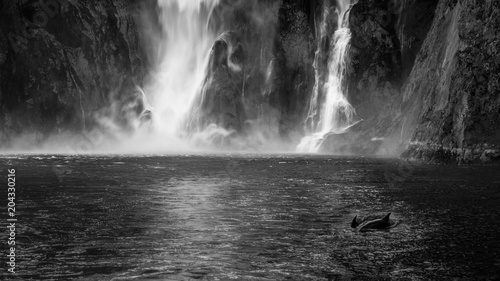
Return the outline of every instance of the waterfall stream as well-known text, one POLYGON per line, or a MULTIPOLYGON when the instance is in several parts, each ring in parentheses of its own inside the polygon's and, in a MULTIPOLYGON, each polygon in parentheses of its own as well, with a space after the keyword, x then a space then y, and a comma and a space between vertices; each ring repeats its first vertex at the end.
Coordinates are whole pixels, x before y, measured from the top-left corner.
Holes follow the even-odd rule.
MULTIPOLYGON (((362 120, 357 116, 354 109, 347 100, 345 87, 343 85, 345 77, 348 60, 347 55, 349 49, 351 36, 348 19, 349 14, 350 0, 338 0, 336 12, 338 16, 337 29, 333 35, 328 62, 328 74, 326 83, 322 86, 320 82, 321 74, 318 70, 318 62, 322 51, 319 45, 315 58, 315 83, 314 90, 311 96, 310 105, 307 118, 310 122, 310 134, 303 138, 297 148, 297 152, 318 152, 324 140, 331 134, 341 134, 345 132, 352 126, 362 120)), ((329 35, 327 33, 326 23, 329 18, 329 14, 326 8, 320 28, 319 39, 329 35)))
POLYGON ((210 24, 210 18, 219 1, 215 0, 159 0, 158 5, 160 9, 159 16, 159 23, 161 30, 160 36, 154 41, 157 63, 156 68, 153 72, 153 78, 146 89, 151 105, 154 109, 155 119, 153 131, 162 135, 177 138, 182 132, 185 120, 192 104, 199 92, 206 74, 211 47, 218 34, 216 30, 210 24))
MULTIPOLYGON (((233 98, 218 85, 225 85, 220 70, 216 79, 207 71, 213 45, 224 28, 214 26, 212 19, 214 14, 218 14, 219 1, 205 0, 158 0, 158 18, 160 31, 152 36, 155 64, 151 81, 145 89, 147 101, 152 109, 154 120, 150 129, 155 134, 154 139, 169 145, 174 141, 179 144, 191 146, 210 145, 214 142, 228 143, 220 139, 229 138, 232 131, 226 128, 234 123, 238 127, 241 122, 252 123, 237 115, 244 109, 242 105, 232 107, 231 103, 242 102, 233 98), (214 85, 208 104, 213 106, 198 116, 193 116, 193 108, 200 108, 204 97, 203 92, 204 86, 214 85), (203 122, 189 122, 190 118, 201 118, 203 122), (228 126, 217 124, 206 115, 215 115, 211 118, 228 126)), ((345 76, 348 62, 347 55, 350 45, 351 32, 347 21, 352 0, 337 0, 336 12, 329 12, 329 8, 325 7, 324 13, 318 36, 320 40, 331 37, 329 46, 318 47, 315 58, 315 87, 311 95, 308 116, 310 122, 309 135, 303 138, 297 148, 298 152, 318 152, 327 135, 344 133, 350 127, 360 121, 346 97, 345 76), (334 35, 327 25, 336 16, 336 30, 334 35), (320 57, 328 59, 325 68, 318 67, 320 57)), ((242 136, 237 145, 247 147, 253 138, 242 136)), ((229 80, 234 84, 238 73, 229 73, 229 80)), ((255 9, 255 5, 248 5, 247 10, 255 9)), ((246 131, 247 135, 252 136, 257 133, 246 131)), ((258 89, 254 87, 254 91, 263 91, 264 87, 258 89)), ((258 142, 263 144, 269 140, 265 139, 258 142)), ((245 46, 251 50, 257 46, 245 46)), ((240 78, 244 81, 248 78, 244 75, 240 78)), ((248 17, 255 21, 256 15, 248 17)))
POLYGON ((144 92, 152 112, 153 120, 145 135, 149 143, 153 139, 159 141, 158 146, 172 148, 172 143, 177 143, 188 149, 260 149, 265 145, 274 146, 273 141, 279 142, 279 115, 267 107, 272 84, 270 77, 274 75, 274 70, 269 67, 274 61, 272 55, 277 17, 277 13, 273 14, 270 10, 278 11, 279 3, 261 3, 257 1, 234 1, 229 3, 216 0, 157 0, 158 9, 148 14, 158 18, 158 23, 147 16, 143 21, 159 27, 160 32, 150 32, 149 35, 156 63, 151 80, 144 92), (264 110, 266 107, 266 113, 255 114, 257 109, 264 110))

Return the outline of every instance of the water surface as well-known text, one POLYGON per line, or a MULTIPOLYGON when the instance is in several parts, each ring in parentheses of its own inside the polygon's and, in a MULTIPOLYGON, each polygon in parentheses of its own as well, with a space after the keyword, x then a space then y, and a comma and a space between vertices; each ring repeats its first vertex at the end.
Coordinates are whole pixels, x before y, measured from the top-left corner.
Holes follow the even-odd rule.
MULTIPOLYGON (((14 167, 17 171, 17 277, 1 272, 3 279, 11 280, 494 280, 500 276, 499 237, 500 176, 496 166, 467 166, 409 165, 394 159, 376 159, 348 157, 288 155, 253 156, 77 156, 19 155, 2 157, 2 178, 6 180, 6 167, 14 167), (354 215, 384 214, 390 212, 400 225, 388 231, 357 233, 348 226, 354 215)), ((0 216, 4 222, 8 219, 5 210, 0 216)))

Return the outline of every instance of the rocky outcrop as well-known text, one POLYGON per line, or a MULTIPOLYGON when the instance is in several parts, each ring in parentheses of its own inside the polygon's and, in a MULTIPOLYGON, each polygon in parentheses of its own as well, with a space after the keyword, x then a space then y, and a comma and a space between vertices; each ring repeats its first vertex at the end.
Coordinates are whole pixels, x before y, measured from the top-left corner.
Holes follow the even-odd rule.
POLYGON ((348 52, 348 65, 344 91, 349 101, 356 109, 356 113, 363 121, 357 124, 341 135, 331 134, 323 144, 323 151, 332 151, 337 153, 354 154, 396 153, 380 146, 385 138, 385 130, 394 120, 387 120, 387 113, 396 111, 399 105, 395 101, 399 98, 402 86, 414 62, 414 53, 419 51, 421 42, 426 36, 433 18, 436 1, 428 1, 360 0, 348 11, 351 34, 351 42, 348 52))
MULTIPOLYGON (((48 0, 36 1, 24 0, 22 1, 2 1, 0 8, 0 112, 0 146, 10 146, 9 140, 24 132, 31 132, 32 137, 25 147, 41 142, 48 134, 56 134, 66 130, 77 132, 91 128, 95 123, 95 114, 112 103, 117 103, 117 121, 126 124, 128 113, 122 114, 129 106, 124 104, 132 102, 138 106, 135 86, 140 83, 143 71, 136 27, 131 12, 133 8, 129 1, 120 0, 106 1, 70 1, 48 0)), ((142 108, 135 108, 140 114, 142 108)))
MULTIPOLYGON (((500 130, 498 78, 498 54, 496 50, 500 39, 498 15, 499 11, 498 3, 491 1, 483 1, 465 0, 461 1, 441 0, 436 7, 428 1, 418 2, 419 9, 415 10, 412 16, 408 15, 409 10, 417 7, 414 1, 405 1, 401 13, 395 23, 395 28, 391 34, 398 44, 396 51, 401 52, 400 76, 386 77, 383 71, 367 75, 368 79, 364 80, 362 74, 374 70, 394 69, 398 64, 392 66, 383 60, 372 60, 371 66, 363 67, 367 60, 361 59, 354 71, 353 87, 365 91, 370 95, 381 92, 390 98, 370 105, 376 109, 363 116, 365 124, 358 127, 357 133, 350 141, 356 140, 349 147, 364 153, 375 153, 401 155, 404 159, 431 162, 462 163, 477 163, 494 162, 499 160, 500 130), (426 25, 430 21, 429 13, 435 9, 434 16, 428 30, 413 27, 419 24, 426 25), (373 87, 364 87, 363 81, 373 82, 373 87), (389 91, 383 83, 393 85, 389 91), (401 79, 401 88, 398 87, 397 79, 401 79), (411 58, 417 53, 415 60, 411 58)), ((379 33, 374 32, 376 38, 371 38, 372 44, 362 44, 370 49, 379 33)), ((366 21, 355 26, 377 26, 366 21)), ((360 1, 358 5, 369 5, 369 1, 360 1)), ((353 7, 353 21, 356 21, 356 11, 353 7)), ((356 27, 353 32, 357 35, 362 34, 356 27)), ((386 50, 388 45, 380 45, 386 50)), ((360 115, 366 111, 360 110, 360 115)))
POLYGON ((215 42, 212 48, 206 77, 199 96, 189 117, 188 126, 188 131, 195 132, 212 124, 230 131, 241 132, 246 116, 242 100, 244 88, 244 73, 245 57, 243 45, 237 34, 233 32, 226 32, 220 36, 215 42))
POLYGON ((314 39, 315 9, 320 6, 316 3, 286 0, 282 1, 262 1, 222 1, 214 12, 214 19, 212 23, 229 32, 219 38, 212 49, 211 60, 206 80, 204 84, 200 101, 196 102, 195 114, 191 116, 190 129, 201 128, 211 123, 243 133, 252 129, 245 126, 245 121, 250 124, 255 121, 265 123, 265 127, 273 127, 269 133, 278 134, 283 137, 300 127, 314 81, 313 61, 316 44, 314 39), (235 39, 228 40, 235 37, 244 58, 236 68, 230 66, 235 39), (219 64, 215 58, 220 54, 224 58, 219 64), (202 120, 205 124, 201 124, 193 119, 202 120))
POLYGON ((421 43, 426 36, 432 22, 437 1, 403 1, 385 0, 381 1, 367 0, 359 0, 351 9, 349 13, 349 23, 352 35, 351 46, 348 53, 349 65, 346 80, 346 92, 349 100, 356 109, 356 113, 363 121, 350 129, 347 133, 341 136, 331 135, 326 143, 326 150, 343 153, 366 154, 396 154, 393 143, 385 142, 386 146, 380 146, 387 137, 385 130, 389 127, 398 122, 398 115, 394 113, 399 110, 398 100, 400 96, 401 88, 413 66, 415 53, 419 51, 421 43))
POLYGON ((391 10, 390 1, 362 1, 352 6, 349 17, 349 23, 352 34, 351 45, 348 55, 351 65, 348 77, 348 96, 353 106, 357 108, 357 113, 362 119, 367 119, 371 116, 375 116, 384 109, 384 105, 388 105, 397 93, 401 81, 401 58, 400 45, 397 37, 396 28, 397 19, 395 12, 391 10))
POLYGON ((472 0, 454 1, 450 0, 432 1, 401 1, 401 6, 395 6, 393 1, 380 1, 360 0, 351 10, 350 24, 353 36, 350 56, 352 63, 348 79, 349 99, 357 109, 357 113, 365 120, 342 136, 331 136, 330 148, 344 153, 383 154, 401 155, 403 159, 431 162, 460 163, 490 163, 499 161, 500 129, 500 109, 498 85, 498 54, 496 50, 500 39, 498 18, 499 4, 493 1, 476 1, 472 0))
POLYGON ((409 78, 402 92, 402 109, 406 112, 413 112, 416 118, 407 118, 407 131, 403 133, 409 140, 409 145, 402 143, 405 150, 401 157, 408 159, 438 162, 442 161, 465 163, 496 162, 500 161, 500 54, 498 47, 500 43, 500 3, 493 1, 464 0, 460 1, 440 0, 431 30, 421 49, 409 78))
POLYGON ((396 19, 395 24, 395 28, 401 55, 401 81, 406 81, 413 67, 413 65, 423 43, 433 22, 437 5, 439 1, 433 0, 404 0, 402 1, 392 0, 388 2, 388 7, 389 16, 396 19))
POLYGON ((282 54, 283 67, 280 79, 283 84, 283 89, 280 96, 281 104, 280 109, 282 113, 281 120, 281 131, 283 137, 287 137, 296 130, 301 131, 304 127, 304 122, 308 106, 310 94, 312 93, 315 81, 314 72, 314 58, 317 47, 317 43, 316 39, 317 33, 316 29, 319 24, 324 2, 330 1, 300 1, 284 0, 279 9, 277 32, 278 51, 282 54))

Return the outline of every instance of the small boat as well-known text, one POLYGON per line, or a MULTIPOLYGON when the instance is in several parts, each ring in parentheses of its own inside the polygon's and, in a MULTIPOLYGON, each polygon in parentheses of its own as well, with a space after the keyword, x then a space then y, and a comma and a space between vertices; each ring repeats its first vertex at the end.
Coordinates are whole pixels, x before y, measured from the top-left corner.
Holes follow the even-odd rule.
POLYGON ((357 215, 351 222, 351 227, 356 229, 357 231, 362 232, 363 232, 388 229, 394 227, 396 224, 396 222, 390 219, 391 212, 387 214, 387 215, 382 218, 374 216, 369 216, 363 219, 358 219, 357 215))

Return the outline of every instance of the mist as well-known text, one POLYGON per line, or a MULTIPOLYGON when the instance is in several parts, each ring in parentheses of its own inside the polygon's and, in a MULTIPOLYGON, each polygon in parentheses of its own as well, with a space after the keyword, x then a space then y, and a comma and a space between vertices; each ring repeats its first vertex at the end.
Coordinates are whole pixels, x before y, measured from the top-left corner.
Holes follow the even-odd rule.
MULTIPOLYGON (((57 129, 49 132, 22 130, 12 135, 11 140, 2 146, 5 151, 79 154, 84 153, 162 153, 235 152, 268 153, 272 152, 299 153, 373 154, 393 155, 394 149, 401 141, 379 135, 374 136, 385 141, 381 149, 371 149, 373 142, 359 144, 360 148, 342 148, 360 137, 364 139, 363 133, 352 129, 367 116, 360 117, 351 103, 348 88, 348 72, 352 72, 352 36, 349 24, 350 11, 355 1, 324 1, 309 5, 310 10, 287 12, 292 5, 280 1, 178 0, 142 1, 133 8, 132 16, 137 30, 137 53, 141 55, 141 67, 125 73, 119 82, 111 82, 98 92, 85 91, 78 79, 72 78, 77 94, 73 107, 69 109, 75 117, 59 129, 60 116, 54 116, 57 129), (90 105, 91 96, 98 101, 90 105)), ((118 51, 114 43, 109 51, 118 51)))

